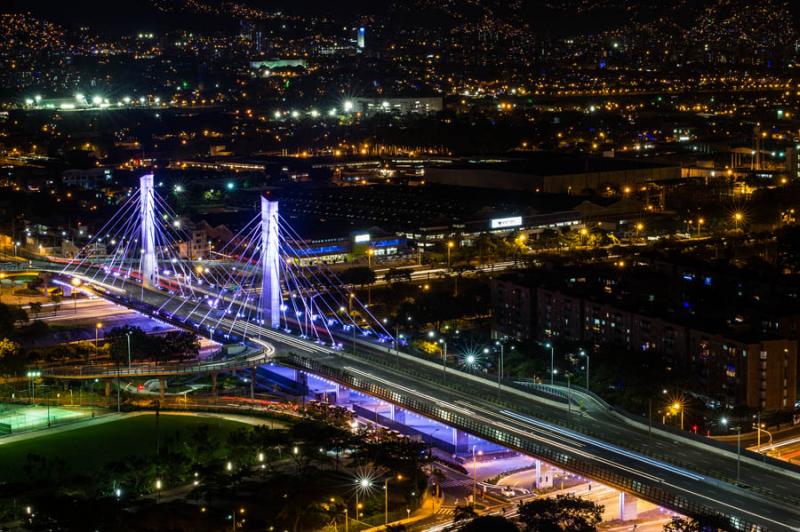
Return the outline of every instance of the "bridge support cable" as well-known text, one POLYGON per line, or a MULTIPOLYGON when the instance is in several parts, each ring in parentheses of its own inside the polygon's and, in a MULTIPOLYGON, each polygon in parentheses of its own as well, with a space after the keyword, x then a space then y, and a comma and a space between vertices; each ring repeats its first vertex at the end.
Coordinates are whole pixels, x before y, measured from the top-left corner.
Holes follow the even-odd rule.
POLYGON ((100 250, 108 247, 103 244, 104 234, 110 237, 111 233, 117 234, 122 223, 129 221, 129 216, 135 209, 138 204, 138 192, 127 198, 122 204, 120 208, 95 234, 64 267, 61 272, 65 275, 75 274, 85 267, 101 266, 97 271, 102 271, 103 263, 97 262, 98 260, 106 258, 107 253, 100 254, 100 250))
MULTIPOLYGON (((349 307, 350 294, 342 289, 343 284, 336 274, 323 264, 318 264, 314 269, 324 281, 325 285, 329 287, 342 298, 343 304, 349 307)), ((364 321, 376 330, 382 333, 391 339, 392 335, 386 330, 384 326, 358 298, 352 298, 355 305, 361 314, 367 318, 364 321)), ((282 227, 287 234, 298 244, 303 240, 296 232, 286 220, 283 220, 282 227)), ((350 317, 351 324, 359 329, 362 329, 351 316, 350 317)), ((301 261, 301 256, 295 249, 292 253, 301 261)), ((309 259, 310 253, 306 253, 305 261, 309 259)), ((301 247, 301 251, 308 251, 308 249, 301 247)))

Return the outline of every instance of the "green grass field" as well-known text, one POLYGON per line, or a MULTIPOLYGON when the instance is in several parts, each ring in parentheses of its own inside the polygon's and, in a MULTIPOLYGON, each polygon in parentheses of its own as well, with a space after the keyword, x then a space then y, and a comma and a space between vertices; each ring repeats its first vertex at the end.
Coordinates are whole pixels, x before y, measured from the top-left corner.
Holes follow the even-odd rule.
MULTIPOLYGON (((154 414, 148 414, 80 429, 76 429, 7 444, 0 444, 0 481, 13 481, 24 476, 22 469, 28 453, 37 454, 51 459, 59 457, 66 461, 71 472, 96 469, 130 455, 154 455, 156 447, 156 418, 154 414)), ((211 426, 220 437, 225 438, 229 433, 248 425, 232 421, 211 417, 202 417, 161 414, 159 423, 161 440, 169 438, 174 439, 178 433, 181 439, 186 438, 200 425, 205 424, 211 426)))

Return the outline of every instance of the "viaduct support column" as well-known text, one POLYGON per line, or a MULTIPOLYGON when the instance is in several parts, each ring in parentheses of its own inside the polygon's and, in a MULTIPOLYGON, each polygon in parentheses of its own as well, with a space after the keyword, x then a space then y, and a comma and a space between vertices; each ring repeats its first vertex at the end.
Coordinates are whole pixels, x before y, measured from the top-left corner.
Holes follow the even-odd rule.
POLYGON ((158 270, 155 246, 155 223, 154 219, 155 204, 153 178, 153 174, 148 174, 140 177, 140 208, 141 230, 141 255, 140 264, 142 276, 142 283, 145 288, 152 288, 158 285, 158 270))
POLYGON ((159 378, 159 388, 160 398, 162 401, 165 397, 166 383, 166 379, 164 378, 159 378))
POLYGON ((623 492, 619 492, 619 502, 620 520, 625 521, 636 520, 638 517, 638 512, 637 505, 638 499, 633 495, 623 492))
POLYGON ((279 237, 278 202, 269 201, 262 195, 261 202, 261 243, 262 279, 260 307, 265 324, 276 330, 280 326, 280 302, 281 296, 279 282, 279 237))
POLYGON ((406 421, 406 411, 399 407, 394 405, 393 406, 392 417, 393 421, 405 425, 406 421))
POLYGON ((256 367, 251 368, 250 385, 250 398, 254 400, 255 394, 256 372, 256 367))
POLYGON ((536 468, 534 483, 534 489, 540 489, 551 488, 553 485, 554 475, 555 471, 553 467, 548 464, 537 459, 535 462, 535 470, 536 468))
POLYGON ((211 373, 212 391, 212 397, 215 401, 216 400, 217 394, 217 375, 216 371, 211 373))
POLYGON ((461 431, 457 429, 453 428, 452 431, 453 437, 453 441, 454 453, 464 453, 468 452, 469 448, 469 437, 468 433, 461 431))
POLYGON ((346 404, 350 402, 350 389, 346 387, 341 385, 337 385, 336 396, 336 404, 346 404))

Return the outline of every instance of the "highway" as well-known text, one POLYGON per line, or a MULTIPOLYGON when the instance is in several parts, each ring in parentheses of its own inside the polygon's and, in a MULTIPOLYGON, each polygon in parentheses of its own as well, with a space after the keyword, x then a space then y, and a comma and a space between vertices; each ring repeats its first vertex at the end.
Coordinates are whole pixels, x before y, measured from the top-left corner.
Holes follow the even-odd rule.
POLYGON ((735 450, 723 450, 692 439, 665 432, 658 427, 649 434, 647 427, 608 409, 598 402, 586 401, 587 411, 569 413, 565 402, 556 397, 524 391, 448 368, 445 375, 439 364, 402 353, 390 352, 384 347, 360 342, 357 355, 348 350, 333 349, 243 320, 230 319, 238 312, 213 311, 173 298, 164 292, 142 290, 142 286, 125 280, 124 289, 106 294, 123 304, 148 312, 138 301, 160 311, 150 313, 154 318, 173 322, 179 317, 200 333, 239 342, 246 335, 249 341, 271 344, 290 363, 505 446, 542 459, 550 463, 683 514, 717 513, 729 517, 732 530, 800 530, 800 474, 798 469, 786 467, 747 452, 741 462, 740 484, 736 485, 737 461, 735 450), (127 299, 126 290, 136 299, 127 299))

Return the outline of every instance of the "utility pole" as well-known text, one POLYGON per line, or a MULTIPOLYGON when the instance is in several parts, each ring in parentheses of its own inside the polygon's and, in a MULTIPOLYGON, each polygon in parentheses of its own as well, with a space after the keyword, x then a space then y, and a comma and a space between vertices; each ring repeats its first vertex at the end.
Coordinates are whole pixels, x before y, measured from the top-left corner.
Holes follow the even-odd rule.
POLYGON ((128 370, 130 373, 131 369, 131 349, 130 336, 131 332, 129 330, 127 333, 126 331, 127 345, 128 366, 128 370))
POLYGON ((120 413, 121 411, 120 390, 120 372, 119 361, 117 361, 117 384, 116 382, 117 388, 117 412, 120 413))

